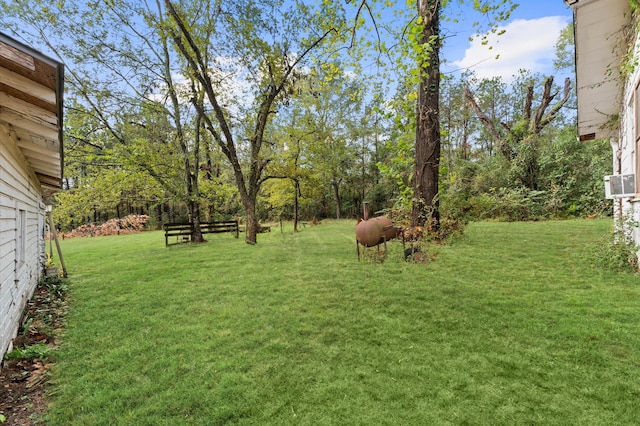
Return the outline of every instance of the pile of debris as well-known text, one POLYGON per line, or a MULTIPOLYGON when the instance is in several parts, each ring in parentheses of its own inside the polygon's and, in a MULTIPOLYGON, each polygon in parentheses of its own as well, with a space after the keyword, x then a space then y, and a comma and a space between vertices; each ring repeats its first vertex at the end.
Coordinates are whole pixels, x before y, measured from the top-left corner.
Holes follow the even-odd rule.
POLYGON ((62 234, 62 238, 87 237, 116 235, 134 233, 142 231, 146 228, 150 218, 148 215, 130 215, 121 219, 112 219, 100 225, 92 224, 83 225, 67 233, 62 234))

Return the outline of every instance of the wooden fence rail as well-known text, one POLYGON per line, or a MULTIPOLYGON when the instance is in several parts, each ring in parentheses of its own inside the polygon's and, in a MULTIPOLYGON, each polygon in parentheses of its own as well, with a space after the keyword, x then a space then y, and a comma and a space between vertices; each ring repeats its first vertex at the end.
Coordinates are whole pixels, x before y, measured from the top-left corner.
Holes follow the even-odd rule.
MULTIPOLYGON (((175 236, 177 243, 190 241, 191 231, 191 223, 167 223, 163 226, 165 233, 165 246, 169 246, 169 238, 175 236)), ((237 219, 232 221, 226 221, 204 222, 200 222, 200 229, 203 234, 212 233, 220 233, 229 232, 234 233, 235 238, 238 238, 239 234, 239 227, 237 219)))

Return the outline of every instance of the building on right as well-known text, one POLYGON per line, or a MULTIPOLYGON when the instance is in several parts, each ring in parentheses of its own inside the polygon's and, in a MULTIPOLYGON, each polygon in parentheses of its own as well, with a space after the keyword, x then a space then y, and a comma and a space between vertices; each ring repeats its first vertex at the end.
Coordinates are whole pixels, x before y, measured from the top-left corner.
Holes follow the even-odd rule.
MULTIPOLYGON (((607 138, 612 148, 612 175, 603 177, 606 197, 614 199, 614 219, 619 223, 639 224, 640 218, 640 58, 638 6, 632 6, 630 0, 563 0, 573 10, 577 97, 578 101, 577 122, 578 138, 582 141, 607 138)), ((636 224, 627 230, 635 243, 640 245, 640 228, 636 224)))

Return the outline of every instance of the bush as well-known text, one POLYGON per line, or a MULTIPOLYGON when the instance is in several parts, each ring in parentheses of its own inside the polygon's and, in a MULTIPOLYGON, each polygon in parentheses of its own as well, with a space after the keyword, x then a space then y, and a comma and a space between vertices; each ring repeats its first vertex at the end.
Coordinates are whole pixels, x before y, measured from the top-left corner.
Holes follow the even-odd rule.
POLYGON ((499 155, 488 157, 479 156, 470 161, 457 160, 456 167, 451 169, 446 185, 442 186, 442 202, 449 209, 462 211, 471 219, 492 219, 512 221, 549 218, 584 217, 606 214, 611 211, 611 200, 604 200, 602 177, 611 171, 611 150, 607 140, 602 140, 586 143, 577 141, 572 126, 557 133, 552 139, 542 142, 538 149, 531 144, 524 144, 525 149, 516 160, 510 162, 499 155))
POLYGON ((514 221, 539 219, 544 217, 544 200, 547 194, 543 191, 531 191, 525 188, 507 189, 509 188, 502 188, 470 198, 470 203, 471 209, 470 214, 472 218, 481 219, 495 219, 507 221, 514 221))
POLYGON ((591 263, 595 266, 604 269, 622 272, 639 273, 638 254, 640 247, 633 242, 631 231, 635 226, 635 222, 628 218, 625 218, 616 224, 614 231, 611 235, 606 238, 599 241, 592 245, 589 251, 591 256, 591 263))

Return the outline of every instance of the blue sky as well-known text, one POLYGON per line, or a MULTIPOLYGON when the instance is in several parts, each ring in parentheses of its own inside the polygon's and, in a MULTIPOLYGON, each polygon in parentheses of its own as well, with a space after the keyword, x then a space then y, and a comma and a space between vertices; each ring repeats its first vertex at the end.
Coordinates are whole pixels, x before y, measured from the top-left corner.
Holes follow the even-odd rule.
POLYGON ((478 41, 469 42, 469 37, 473 35, 472 24, 482 18, 468 10, 454 10, 450 12, 465 16, 459 23, 443 23, 442 32, 446 37, 442 55, 446 60, 441 71, 448 72, 460 69, 471 69, 480 77, 490 78, 498 75, 508 81, 520 68, 547 75, 554 74, 553 63, 555 56, 555 46, 561 29, 572 21, 572 10, 561 0, 519 0, 520 4, 511 17, 509 21, 501 24, 507 32, 490 43, 493 49, 489 50, 478 41), (499 54, 499 60, 494 58, 499 54))

